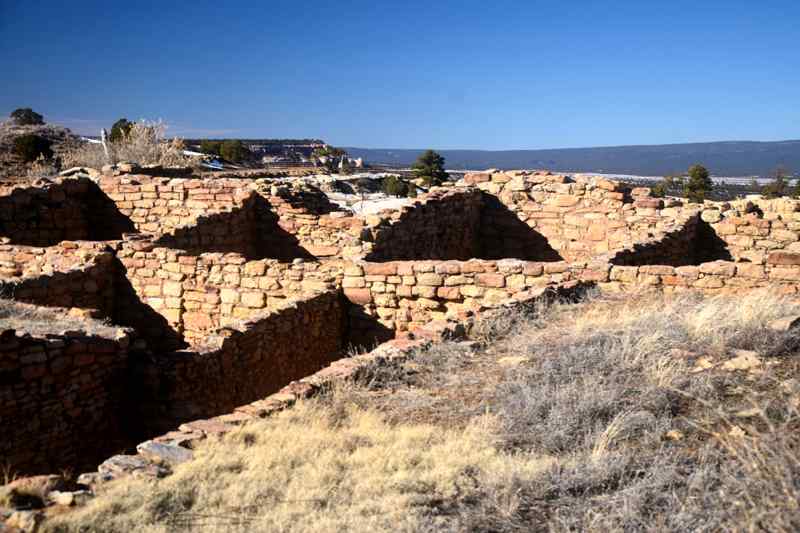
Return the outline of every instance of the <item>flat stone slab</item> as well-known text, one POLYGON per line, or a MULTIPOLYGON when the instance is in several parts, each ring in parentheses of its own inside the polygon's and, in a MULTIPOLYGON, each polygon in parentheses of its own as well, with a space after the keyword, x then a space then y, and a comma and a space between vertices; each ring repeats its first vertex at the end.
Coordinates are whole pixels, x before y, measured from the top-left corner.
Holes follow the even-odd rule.
POLYGON ((193 450, 195 442, 205 439, 205 434, 198 431, 191 431, 187 432, 181 431, 172 431, 168 433, 151 439, 155 442, 182 447, 193 450))
POLYGON ((154 462, 164 464, 175 465, 190 461, 193 457, 193 453, 187 449, 176 445, 150 441, 146 441, 137 445, 137 450, 139 454, 154 462))
POLYGON ((214 420, 209 420, 201 419, 182 424, 178 430, 190 432, 196 431, 207 435, 221 435, 229 432, 233 430, 234 426, 214 420))
POLYGON ((98 472, 109 476, 113 478, 117 478, 133 474, 142 475, 148 477, 163 477, 169 473, 167 470, 146 460, 145 458, 138 455, 117 455, 108 459, 98 467, 98 472))

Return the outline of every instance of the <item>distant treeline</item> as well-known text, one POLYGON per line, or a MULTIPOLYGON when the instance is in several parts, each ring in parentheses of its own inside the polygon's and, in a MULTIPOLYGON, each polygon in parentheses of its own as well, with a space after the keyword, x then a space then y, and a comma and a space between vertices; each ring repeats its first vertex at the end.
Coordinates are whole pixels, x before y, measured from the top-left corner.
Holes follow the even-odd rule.
MULTIPOLYGON (((316 139, 236 139, 245 144, 272 145, 285 145, 308 144, 325 144, 324 140, 316 139)), ((204 141, 213 142, 222 142, 230 139, 220 139, 209 138, 205 139, 185 139, 185 142, 189 144, 199 144, 204 141)))
MULTIPOLYGON (((469 169, 473 170, 490 168, 509 169, 547 169, 556 171, 589 172, 651 176, 676 175, 695 163, 700 163, 711 169, 715 176, 765 176, 778 166, 789 169, 790 173, 800 171, 800 140, 770 142, 741 141, 678 144, 559 149, 490 151, 484 150, 436 150, 445 158, 447 169, 469 169)), ((370 149, 346 147, 347 152, 353 157, 363 157, 368 164, 382 164, 398 167, 409 167, 423 151, 410 149, 370 149)))

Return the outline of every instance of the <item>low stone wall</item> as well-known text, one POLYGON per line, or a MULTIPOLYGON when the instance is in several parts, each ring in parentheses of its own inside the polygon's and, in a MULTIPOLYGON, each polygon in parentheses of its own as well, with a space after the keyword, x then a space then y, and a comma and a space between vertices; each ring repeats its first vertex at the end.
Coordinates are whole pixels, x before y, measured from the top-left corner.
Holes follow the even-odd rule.
MULTIPOLYGON (((322 192, 306 186, 295 188, 285 184, 261 183, 257 185, 259 193, 266 201, 277 218, 277 225, 287 234, 297 239, 297 244, 311 256, 322 259, 333 257, 350 257, 362 255, 361 234, 367 224, 364 218, 339 210, 338 206, 331 204, 322 192)), ((266 242, 266 249, 280 249, 281 242, 274 244, 266 242)), ((268 232, 278 238, 282 237, 280 233, 268 232)))
POLYGON ((705 262, 694 266, 645 265, 629 266, 612 264, 615 255, 608 254, 590 262, 534 262, 518 260, 422 261, 403 261, 379 263, 357 262, 346 264, 342 283, 344 295, 355 307, 351 308, 351 337, 363 340, 386 340, 398 332, 417 329, 432 320, 456 318, 465 312, 481 310, 514 298, 524 297, 532 291, 569 282, 579 282, 596 285, 599 289, 617 292, 656 288, 667 291, 694 290, 711 293, 768 287, 791 293, 800 292, 800 253, 776 251, 767 256, 765 265, 724 261, 705 262))
POLYGON ((85 178, 62 178, 36 186, 18 187, 0 192, 0 237, 5 237, 10 243, 44 247, 54 245, 64 240, 106 240, 119 238, 124 232, 133 231, 133 227, 129 220, 118 212, 115 205, 102 193, 94 182, 85 178))
POLYGON ((94 488, 103 483, 132 474, 150 477, 167 475, 174 466, 192 458, 192 449, 197 441, 217 437, 251 421, 266 417, 293 406, 296 401, 311 397, 340 383, 355 379, 371 368, 389 363, 402 361, 412 357, 416 351, 442 339, 458 339, 462 337, 468 324, 453 322, 434 322, 416 331, 415 339, 396 339, 383 344, 369 352, 335 360, 331 364, 286 385, 275 392, 238 406, 231 412, 208 418, 194 419, 136 446, 136 454, 121 454, 108 458, 94 471, 83 474, 77 480, 94 488))
POLYGON ((248 184, 236 179, 210 179, 155 177, 144 175, 131 174, 117 177, 103 176, 98 181, 99 188, 113 201, 121 213, 130 219, 137 231, 161 235, 168 234, 179 228, 192 225, 202 216, 239 207, 252 192, 248 184))
POLYGON ((186 420, 212 416, 231 411, 236 407, 266 396, 277 391, 291 381, 312 374, 341 356, 345 345, 346 324, 343 303, 338 292, 324 292, 300 301, 286 302, 278 308, 251 317, 245 321, 231 324, 217 334, 205 337, 206 347, 160 355, 146 362, 139 362, 138 372, 145 386, 138 404, 142 406, 149 429, 167 430, 186 420))
POLYGON ((351 325, 354 337, 363 338, 371 335, 382 341, 391 332, 417 329, 430 321, 456 317, 463 312, 499 303, 527 290, 574 279, 570 264, 563 262, 531 262, 511 259, 497 261, 481 260, 459 261, 398 261, 379 263, 360 262, 348 264, 344 269, 343 290, 349 301, 360 307, 351 325))
POLYGON ((372 247, 365 259, 371 261, 381 261, 421 259, 467 259, 480 255, 479 228, 481 218, 482 196, 477 190, 462 190, 435 189, 410 206, 403 207, 390 218, 384 218, 381 224, 375 227, 372 232, 372 247))
POLYGON ((614 253, 610 260, 611 263, 618 265, 670 265, 674 266, 691 265, 700 263, 708 256, 713 260, 718 253, 725 253, 714 247, 713 237, 708 236, 705 230, 705 224, 695 215, 687 221, 683 226, 674 231, 668 232, 659 238, 639 243, 614 253))
POLYGON ((335 291, 335 283, 341 276, 337 263, 299 261, 287 263, 272 259, 248 261, 242 254, 211 253, 194 255, 187 251, 156 247, 152 243, 129 241, 122 244, 117 253, 131 290, 141 303, 141 307, 127 306, 127 316, 119 318, 121 324, 142 327, 141 323, 153 324, 153 311, 164 318, 161 327, 152 327, 148 341, 155 346, 168 346, 175 334, 189 343, 203 340, 209 332, 280 305, 288 299, 302 298, 315 291, 335 291))
POLYGON ((257 201, 252 197, 239 206, 228 210, 201 215, 187 225, 172 228, 165 234, 155 240, 154 244, 161 247, 180 249, 196 254, 207 252, 237 252, 249 257, 262 257, 266 252, 260 245, 259 211, 255 206, 257 201))
POLYGON ((113 314, 114 298, 114 276, 113 255, 106 245, 87 242, 76 243, 67 241, 58 246, 43 248, 8 245, 0 245, 0 297, 48 307, 95 309, 102 315, 109 317, 113 314))
POLYGON ((273 258, 289 261, 295 258, 311 259, 361 253, 360 234, 365 221, 340 211, 321 194, 316 194, 309 188, 294 189, 286 185, 261 179, 223 179, 167 178, 133 175, 100 178, 100 188, 113 200, 120 211, 130 218, 138 231, 159 237, 158 245, 188 250, 195 253, 219 251, 241 253, 251 258, 273 258))
POLYGON ((702 214, 702 219, 709 223, 717 237, 724 242, 732 260, 764 264, 769 253, 775 250, 786 250, 792 252, 800 252, 800 200, 782 198, 771 200, 762 199, 708 204, 702 214))
MULTIPOLYGON (((474 186, 494 197, 523 223, 547 240, 545 251, 553 258, 561 258, 567 261, 587 261, 598 255, 630 248, 637 243, 648 242, 680 229, 700 208, 664 210, 664 201, 652 197, 648 188, 628 188, 616 182, 598 178, 573 178, 548 172, 509 171, 498 172, 466 173, 463 186, 474 186)), ((513 253, 523 259, 530 257, 522 250, 513 253)), ((503 243, 501 248, 513 250, 513 243, 503 243)), ((504 215, 507 225, 515 222, 504 215)), ((482 225, 491 228, 491 222, 482 225)))
POLYGON ((129 342, 129 335, 120 329, 113 338, 80 334, 58 334, 54 323, 52 333, 45 336, 32 336, 6 329, 0 332, 0 434, 0 463, 17 474, 51 473, 66 469, 83 469, 92 467, 109 454, 124 448, 125 436, 123 429, 122 403, 129 342))
POLYGON ((778 251, 770 253, 765 259, 765 264, 723 261, 708 262, 695 266, 684 266, 676 267, 660 265, 632 266, 612 266, 605 275, 597 271, 595 279, 602 290, 621 291, 646 287, 655 288, 669 292, 688 290, 694 290, 709 294, 720 293, 731 293, 758 288, 773 288, 784 293, 793 294, 800 291, 800 253, 778 251))

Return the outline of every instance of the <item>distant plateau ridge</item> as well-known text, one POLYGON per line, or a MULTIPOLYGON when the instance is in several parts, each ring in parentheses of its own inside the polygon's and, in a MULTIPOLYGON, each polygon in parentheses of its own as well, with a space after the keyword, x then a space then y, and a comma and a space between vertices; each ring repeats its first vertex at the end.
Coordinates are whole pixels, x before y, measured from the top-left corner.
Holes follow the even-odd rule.
MULTIPOLYGON (((555 149, 489 151, 485 150, 436 150, 446 158, 447 169, 476 169, 497 168, 501 169, 540 168, 558 171, 589 172, 656 176, 684 173, 691 164, 699 163, 709 168, 715 176, 744 176, 765 175, 780 165, 790 172, 800 173, 800 140, 764 142, 752 141, 734 141, 678 144, 555 149)), ((409 167, 423 150, 419 149, 381 149, 345 147, 351 157, 362 157, 367 163, 401 167, 409 167)))

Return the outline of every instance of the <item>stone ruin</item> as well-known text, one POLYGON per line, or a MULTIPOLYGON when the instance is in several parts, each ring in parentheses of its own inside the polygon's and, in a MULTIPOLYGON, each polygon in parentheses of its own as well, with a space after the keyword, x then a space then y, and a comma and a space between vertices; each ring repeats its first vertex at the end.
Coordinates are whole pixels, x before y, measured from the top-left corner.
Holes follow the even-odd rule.
POLYGON ((800 286, 800 201, 786 199, 690 204, 651 197, 648 188, 630 188, 599 178, 576 179, 547 172, 469 172, 458 185, 436 188, 399 210, 360 216, 339 209, 318 190, 286 180, 169 178, 138 175, 62 178, 42 185, 0 188, 0 295, 12 311, 17 304, 56 309, 55 316, 83 317, 81 329, 49 318, 46 328, 7 327, 0 331, 0 463, 20 474, 99 470, 83 478, 87 483, 133 471, 160 475, 167 464, 184 460, 192 441, 279 409, 374 360, 404 356, 419 343, 457 333, 477 314, 498 306, 521 305, 547 295, 564 296, 589 285, 610 293, 641 290, 723 292, 770 286, 794 294, 800 286), (349 356, 353 347, 373 351, 349 356))

